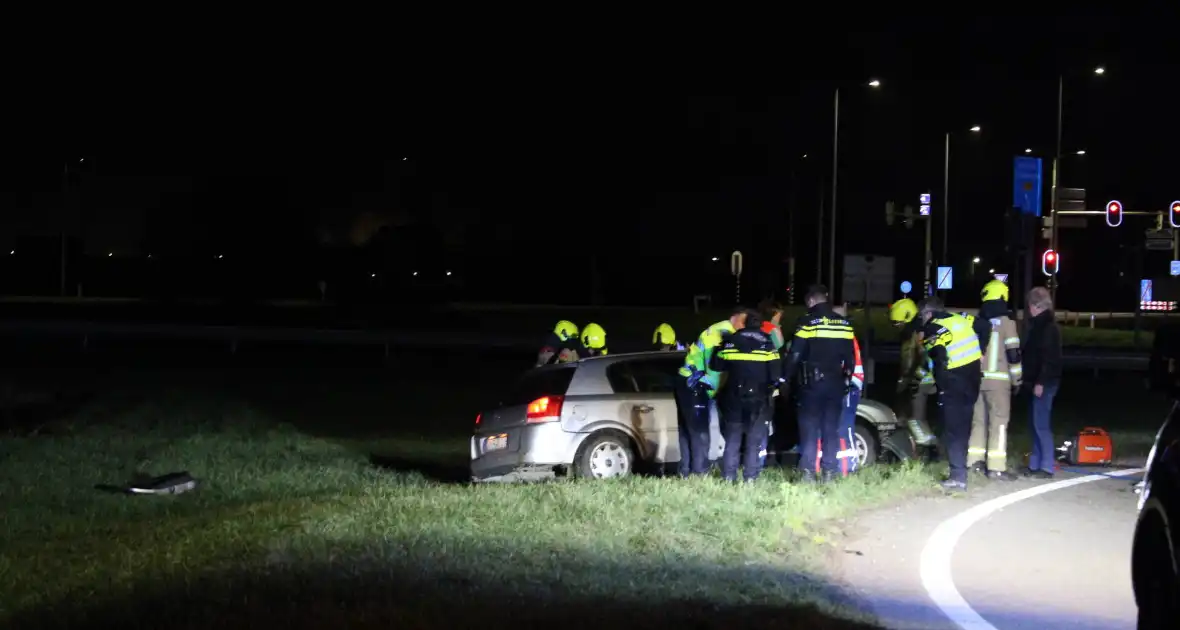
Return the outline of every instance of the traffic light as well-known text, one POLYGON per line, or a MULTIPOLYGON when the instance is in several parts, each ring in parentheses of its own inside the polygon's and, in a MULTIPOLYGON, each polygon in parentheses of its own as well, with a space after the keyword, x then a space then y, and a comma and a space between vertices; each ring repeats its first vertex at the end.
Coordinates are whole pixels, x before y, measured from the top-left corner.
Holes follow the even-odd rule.
POLYGON ((1107 224, 1112 227, 1118 227, 1122 222, 1122 212, 1123 208, 1120 201, 1113 200, 1108 202, 1105 209, 1106 219, 1107 224))
POLYGON ((1171 202, 1169 215, 1170 225, 1174 228, 1180 228, 1180 200, 1171 202))
POLYGON ((1047 276, 1052 276, 1058 274, 1059 264, 1059 256, 1055 250, 1049 249, 1044 252, 1042 258, 1042 273, 1047 276))

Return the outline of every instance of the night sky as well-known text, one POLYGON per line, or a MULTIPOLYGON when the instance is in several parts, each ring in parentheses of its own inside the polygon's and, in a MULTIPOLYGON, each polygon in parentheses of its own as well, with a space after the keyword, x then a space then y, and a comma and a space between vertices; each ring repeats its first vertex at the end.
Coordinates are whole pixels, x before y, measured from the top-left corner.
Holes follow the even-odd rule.
MULTIPOLYGON (((434 225, 445 256, 466 259, 544 249, 556 241, 643 257, 692 254, 723 257, 740 247, 758 264, 777 268, 787 253, 788 220, 793 227, 801 282, 814 278, 817 207, 830 188, 833 91, 841 87, 838 253, 896 254, 903 274, 919 279, 921 228, 885 227, 884 202, 915 203, 918 193, 931 189, 941 214, 944 134, 951 131, 950 250, 957 266, 976 255, 992 261, 1001 257, 1002 214, 1010 203, 1013 155, 1053 157, 1058 74, 1065 76, 1062 185, 1087 188, 1092 208, 1118 197, 1129 209, 1161 209, 1180 196, 1175 70, 1179 55, 1163 19, 1135 20, 1098 16, 1056 20, 898 18, 793 35, 790 45, 766 41, 764 49, 728 49, 723 44, 652 46, 630 58, 598 48, 497 58, 474 50, 453 64, 423 62, 427 57, 347 55, 312 70, 312 51, 214 67, 193 56, 164 74, 145 66, 74 64, 63 81, 29 78, 27 109, 9 151, 0 240, 58 232, 63 163, 83 157, 74 174, 89 214, 88 251, 141 255, 146 247, 181 252, 356 243, 378 226, 434 225)), ((1147 220, 1112 231, 1095 219, 1088 230, 1063 233, 1063 259, 1062 296, 1082 300, 1083 284, 1120 282, 1110 264, 1125 260, 1147 220), (1109 247, 1109 256, 1088 256, 1093 247, 1109 247)), ((935 255, 941 251, 941 223, 936 223, 935 255)))

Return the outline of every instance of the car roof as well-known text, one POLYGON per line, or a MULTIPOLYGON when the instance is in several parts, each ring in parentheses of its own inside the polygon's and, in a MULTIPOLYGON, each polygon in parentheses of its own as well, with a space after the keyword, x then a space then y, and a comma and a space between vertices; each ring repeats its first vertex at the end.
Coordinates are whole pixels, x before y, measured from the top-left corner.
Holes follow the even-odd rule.
POLYGON ((681 351, 662 351, 653 350, 647 351, 603 355, 581 359, 576 362, 564 364, 566 366, 576 366, 577 368, 566 394, 573 395, 598 395, 615 394, 606 371, 613 365, 636 360, 666 360, 678 362, 682 361, 687 352, 681 351))
POLYGON ((687 352, 678 350, 674 351, 649 350, 635 352, 601 355, 579 359, 575 364, 582 364, 601 361, 604 362, 610 362, 616 360, 626 360, 640 358, 644 358, 683 357, 687 352))

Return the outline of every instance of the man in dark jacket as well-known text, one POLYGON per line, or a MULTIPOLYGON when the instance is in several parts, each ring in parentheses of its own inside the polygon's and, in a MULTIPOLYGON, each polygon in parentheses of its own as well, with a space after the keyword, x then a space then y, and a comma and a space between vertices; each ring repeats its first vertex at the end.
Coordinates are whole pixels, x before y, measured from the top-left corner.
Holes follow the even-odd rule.
POLYGON ((1050 422, 1053 400, 1058 391, 1062 373, 1062 345, 1060 332, 1052 307, 1052 300, 1048 290, 1042 287, 1035 287, 1029 292, 1028 300, 1030 320, 1021 343, 1021 351, 1023 367, 1023 390, 1032 392, 1031 409, 1031 423, 1033 434, 1033 448, 1025 475, 1041 479, 1053 478, 1055 466, 1055 446, 1050 422))

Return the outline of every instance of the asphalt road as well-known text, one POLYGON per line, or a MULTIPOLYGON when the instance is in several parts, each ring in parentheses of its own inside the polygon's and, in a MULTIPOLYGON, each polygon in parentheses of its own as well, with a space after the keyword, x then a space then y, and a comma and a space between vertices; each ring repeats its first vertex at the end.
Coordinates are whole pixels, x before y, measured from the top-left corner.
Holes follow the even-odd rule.
MULTIPOLYGON (((887 628, 1005 630, 1042 629, 1104 630, 1135 629, 1136 610, 1130 581, 1130 551, 1136 513, 1136 496, 1131 489, 1139 474, 1122 477, 1110 477, 1044 492, 993 510, 1004 496, 1023 491, 1028 495, 1050 483, 1025 480, 1009 483, 977 484, 967 496, 930 498, 864 515, 853 529, 840 563, 841 577, 859 597, 864 608, 880 617, 887 628)), ((1062 471, 1055 482, 1082 478, 1095 471, 1076 472, 1062 471)))

